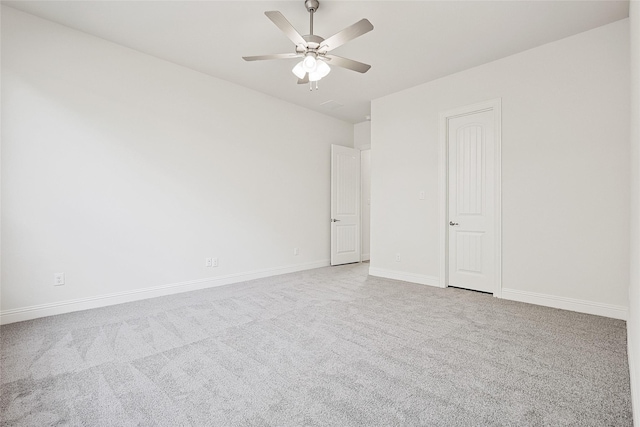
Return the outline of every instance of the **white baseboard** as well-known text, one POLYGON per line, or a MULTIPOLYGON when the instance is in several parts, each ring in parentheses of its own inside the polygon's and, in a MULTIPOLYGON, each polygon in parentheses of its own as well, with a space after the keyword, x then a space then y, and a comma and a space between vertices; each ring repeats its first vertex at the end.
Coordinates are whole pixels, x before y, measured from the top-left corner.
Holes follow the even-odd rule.
POLYGON ((438 287, 441 287, 438 278, 430 276, 412 273, 369 267, 369 275, 379 277, 386 278, 408 282, 438 287))
POLYGON ((627 320, 628 312, 627 307, 570 298, 518 290, 512 289, 502 288, 502 299, 510 300, 573 311, 624 320, 627 320))
POLYGON ((43 317, 102 307, 145 299, 231 284, 300 271, 329 266, 329 259, 314 262, 274 268, 265 269, 249 272, 232 274, 228 275, 169 284, 147 288, 96 296, 19 308, 0 312, 0 321, 1 325, 43 317))
POLYGON ((361 254, 361 259, 362 261, 366 261, 370 260, 370 254, 368 253, 366 254, 361 254))

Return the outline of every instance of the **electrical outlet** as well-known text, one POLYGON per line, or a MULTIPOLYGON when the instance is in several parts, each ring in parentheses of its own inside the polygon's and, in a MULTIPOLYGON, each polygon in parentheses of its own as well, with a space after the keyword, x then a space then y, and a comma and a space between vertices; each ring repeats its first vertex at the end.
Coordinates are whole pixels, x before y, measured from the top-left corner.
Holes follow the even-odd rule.
POLYGON ((206 258, 205 265, 207 267, 212 267, 213 265, 213 258, 206 258))
POLYGON ((294 248, 293 251, 293 255, 295 256, 299 255, 299 250, 298 248, 294 248))
POLYGON ((400 262, 401 260, 401 255, 398 253, 397 252, 395 259, 396 262, 400 262))
POLYGON ((65 284, 65 278, 64 273, 54 273, 54 286, 60 286, 65 284))
POLYGON ((212 258, 212 267, 218 267, 218 258, 212 258))
POLYGON ((426 193, 424 192, 426 191, 420 191, 419 194, 419 199, 421 200, 425 200, 426 193))

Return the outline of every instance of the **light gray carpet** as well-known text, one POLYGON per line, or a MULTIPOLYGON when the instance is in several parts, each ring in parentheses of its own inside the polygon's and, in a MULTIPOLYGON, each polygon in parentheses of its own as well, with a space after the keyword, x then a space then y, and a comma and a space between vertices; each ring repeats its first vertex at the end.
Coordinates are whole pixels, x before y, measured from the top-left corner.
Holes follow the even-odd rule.
POLYGON ((7 325, 1 328, 1 418, 3 426, 411 426, 486 426, 490 425, 535 426, 632 426, 625 325, 622 321, 506 301, 470 291, 435 288, 367 276, 367 264, 318 269, 240 284, 7 325))

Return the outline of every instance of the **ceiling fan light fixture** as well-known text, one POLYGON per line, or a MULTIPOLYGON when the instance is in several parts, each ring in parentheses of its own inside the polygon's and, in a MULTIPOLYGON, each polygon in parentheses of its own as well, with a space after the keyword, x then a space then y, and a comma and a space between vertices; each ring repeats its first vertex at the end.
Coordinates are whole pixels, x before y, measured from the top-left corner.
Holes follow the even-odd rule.
POLYGON ((303 79, 306 73, 306 72, 303 67, 303 61, 300 61, 294 66, 292 70, 293 74, 297 76, 299 79, 303 79))
POLYGON ((303 58, 292 68, 292 73, 298 77, 298 84, 304 84, 310 82, 316 82, 316 90, 318 81, 330 73, 331 67, 325 62, 330 60, 332 65, 362 73, 367 72, 371 66, 357 61, 327 54, 332 50, 355 38, 367 33, 373 29, 373 25, 366 19, 361 20, 326 39, 313 33, 313 17, 319 6, 319 0, 305 0, 305 7, 309 13, 310 23, 310 30, 308 35, 302 36, 279 11, 266 11, 265 15, 296 45, 295 52, 254 56, 243 56, 244 61, 252 61, 278 59, 303 58))

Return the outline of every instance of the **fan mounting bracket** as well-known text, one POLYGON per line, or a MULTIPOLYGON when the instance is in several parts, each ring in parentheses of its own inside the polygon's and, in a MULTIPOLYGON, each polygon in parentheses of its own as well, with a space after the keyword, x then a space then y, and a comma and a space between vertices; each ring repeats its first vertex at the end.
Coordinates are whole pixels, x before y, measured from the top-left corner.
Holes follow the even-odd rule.
POLYGON ((308 12, 313 13, 318 10, 319 5, 319 1, 317 0, 305 0, 305 6, 308 12))

